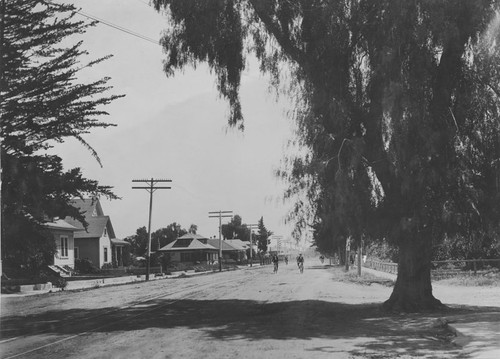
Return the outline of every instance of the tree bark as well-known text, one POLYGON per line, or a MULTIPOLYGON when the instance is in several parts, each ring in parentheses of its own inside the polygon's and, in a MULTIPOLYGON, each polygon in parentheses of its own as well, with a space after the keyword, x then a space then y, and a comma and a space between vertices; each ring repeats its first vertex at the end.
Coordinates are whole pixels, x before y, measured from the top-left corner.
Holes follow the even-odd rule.
POLYGON ((383 305, 384 309, 394 311, 415 312, 440 309, 445 306, 437 299, 432 295, 431 274, 431 256, 432 242, 430 238, 423 238, 423 236, 410 236, 405 239, 400 241, 399 250, 398 274, 395 286, 390 297, 383 305))

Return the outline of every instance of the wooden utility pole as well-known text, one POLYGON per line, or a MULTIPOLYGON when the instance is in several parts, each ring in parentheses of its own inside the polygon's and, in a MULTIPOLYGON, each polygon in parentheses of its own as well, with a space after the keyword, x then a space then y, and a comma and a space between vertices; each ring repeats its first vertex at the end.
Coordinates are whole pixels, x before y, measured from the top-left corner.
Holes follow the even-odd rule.
POLYGON ((140 187, 132 187, 132 189, 143 189, 147 190, 150 194, 149 212, 148 231, 148 240, 146 260, 146 281, 150 280, 149 279, 150 271, 150 265, 151 243, 151 222, 152 212, 153 194, 155 190, 162 189, 171 189, 171 187, 162 187, 156 186, 157 183, 172 182, 170 179, 156 179, 150 178, 152 179, 144 179, 132 180, 132 182, 140 182, 148 184, 148 186, 140 187))
POLYGON ((223 217, 233 217, 232 211, 219 211, 221 210, 217 211, 208 212, 209 216, 209 218, 219 218, 219 270, 221 273, 222 269, 222 222, 221 222, 223 217))
POLYGON ((258 224, 246 224, 250 231, 250 265, 252 268, 253 264, 253 246, 252 229, 254 228, 258 228, 258 224))

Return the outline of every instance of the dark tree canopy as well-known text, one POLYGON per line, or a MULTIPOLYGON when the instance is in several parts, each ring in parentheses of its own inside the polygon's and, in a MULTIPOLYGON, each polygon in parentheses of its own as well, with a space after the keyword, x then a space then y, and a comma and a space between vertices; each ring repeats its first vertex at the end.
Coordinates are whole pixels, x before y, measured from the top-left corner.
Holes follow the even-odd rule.
POLYGON ((298 198, 289 219, 297 224, 297 235, 311 225, 319 248, 334 249, 348 237, 385 238, 399 247, 398 281, 385 307, 412 311, 440 307, 440 302, 433 297, 430 276, 430 264, 433 246, 449 235, 492 236, 498 231, 499 197, 498 161, 500 157, 499 128, 500 61, 499 0, 460 1, 338 0, 218 0, 209 2, 192 0, 154 0, 155 7, 169 14, 169 22, 162 42, 167 54, 165 69, 169 75, 185 66, 207 61, 216 74, 221 95, 228 99, 232 110, 228 123, 242 125, 238 91, 246 54, 251 53, 259 59, 261 71, 270 74, 272 86, 283 86, 295 101, 295 107, 291 113, 298 127, 295 143, 307 149, 305 154, 286 158, 278 175, 290 183, 285 198, 298 198))
POLYGON ((146 256, 147 249, 148 245, 148 233, 147 228, 144 226, 137 229, 135 235, 129 236, 124 239, 131 244, 130 253, 136 256, 146 256))
POLYGON ((222 224, 222 235, 224 239, 235 239, 235 238, 246 241, 250 240, 250 234, 249 236, 250 231, 246 224, 242 224, 242 217, 237 214, 231 218, 230 222, 226 224, 222 224))
POLYGON ((79 70, 98 64, 103 58, 84 64, 79 59, 87 54, 81 47, 81 42, 69 46, 67 39, 72 35, 84 33, 90 24, 74 19, 75 6, 35 0, 9 0, 1 2, 0 33, 1 42, 0 89, 2 180, 2 257, 10 264, 29 264, 34 261, 38 266, 54 254, 55 246, 52 235, 45 230, 43 224, 55 217, 73 216, 85 223, 82 214, 70 204, 71 198, 102 195, 116 199, 109 186, 102 186, 96 181, 84 178, 79 168, 64 171, 60 156, 45 154, 46 150, 70 137, 80 141, 100 163, 98 155, 82 136, 97 128, 105 128, 112 125, 99 120, 106 113, 101 107, 121 96, 105 95, 109 88, 106 78, 90 83, 82 83, 78 81, 79 70))
POLYGON ((177 239, 178 238, 188 233, 196 234, 197 226, 193 224, 190 226, 189 231, 183 228, 179 223, 174 222, 165 227, 166 228, 161 228, 157 230, 151 234, 152 240, 152 248, 153 252, 157 248, 161 248, 177 239))

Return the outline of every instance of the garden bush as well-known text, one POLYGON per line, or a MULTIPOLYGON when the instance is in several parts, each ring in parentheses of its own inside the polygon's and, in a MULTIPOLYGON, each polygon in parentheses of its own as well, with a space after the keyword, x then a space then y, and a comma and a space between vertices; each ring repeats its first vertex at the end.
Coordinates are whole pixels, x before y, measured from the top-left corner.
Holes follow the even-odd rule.
POLYGON ((99 268, 93 265, 92 261, 88 259, 76 259, 75 262, 75 270, 79 272, 81 274, 95 274, 99 273, 99 268))

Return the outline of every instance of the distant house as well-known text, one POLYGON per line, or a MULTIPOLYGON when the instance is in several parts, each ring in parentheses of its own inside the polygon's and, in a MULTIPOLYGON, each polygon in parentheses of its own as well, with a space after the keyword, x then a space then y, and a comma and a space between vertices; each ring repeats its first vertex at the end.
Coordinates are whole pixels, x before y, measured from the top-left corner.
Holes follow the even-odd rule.
POLYGON ((240 262, 247 259, 246 253, 247 245, 242 241, 238 239, 225 240, 219 241, 219 239, 209 239, 207 243, 219 250, 220 247, 218 243, 222 243, 222 255, 223 259, 230 259, 235 261, 240 262))
POLYGON ((225 241, 229 244, 236 249, 243 251, 249 250, 250 248, 250 242, 248 241, 243 241, 239 239, 226 239, 225 241))
POLYGON ((207 243, 209 239, 200 235, 188 233, 180 237, 174 241, 159 249, 158 251, 169 254, 171 263, 182 263, 193 264, 197 263, 208 264, 212 263, 217 260, 218 254, 218 250, 209 244, 207 243))
POLYGON ((112 224, 109 216, 104 215, 102 208, 98 199, 75 199, 72 204, 83 212, 88 225, 87 229, 77 220, 66 216, 65 221, 78 229, 74 233, 74 258, 79 259, 89 259, 96 267, 100 268, 105 264, 114 264, 119 267, 123 265, 123 259, 124 247, 130 243, 116 238, 112 224))
POLYGON ((74 233, 79 229, 64 220, 60 219, 55 219, 54 221, 46 223, 45 225, 53 234, 56 245, 57 250, 54 256, 53 261, 51 265, 59 266, 62 267, 67 266, 74 269, 75 260, 74 262, 74 233))

